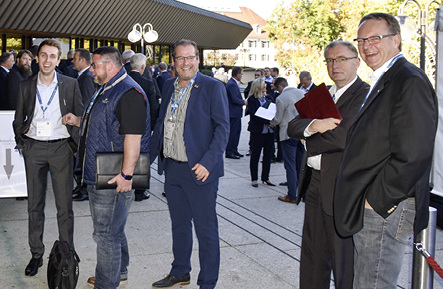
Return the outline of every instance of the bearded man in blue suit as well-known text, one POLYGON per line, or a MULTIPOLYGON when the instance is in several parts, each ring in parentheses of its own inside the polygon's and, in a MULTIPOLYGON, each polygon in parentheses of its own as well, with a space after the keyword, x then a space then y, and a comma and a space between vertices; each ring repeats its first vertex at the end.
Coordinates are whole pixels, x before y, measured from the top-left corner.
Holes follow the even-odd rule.
POLYGON ((152 139, 151 162, 158 156, 158 173, 165 173, 165 190, 172 223, 173 251, 174 259, 169 275, 154 283, 153 287, 164 288, 178 284, 189 284, 190 280, 192 243, 193 239, 192 226, 193 221, 199 244, 200 271, 197 283, 201 289, 213 289, 218 279, 220 259, 218 224, 216 212, 216 201, 219 179, 224 174, 223 155, 229 136, 229 113, 226 89, 222 83, 198 72, 199 56, 196 43, 190 40, 180 40, 173 45, 173 61, 178 74, 177 78, 169 79, 165 82, 162 95, 162 101, 157 124, 152 139))

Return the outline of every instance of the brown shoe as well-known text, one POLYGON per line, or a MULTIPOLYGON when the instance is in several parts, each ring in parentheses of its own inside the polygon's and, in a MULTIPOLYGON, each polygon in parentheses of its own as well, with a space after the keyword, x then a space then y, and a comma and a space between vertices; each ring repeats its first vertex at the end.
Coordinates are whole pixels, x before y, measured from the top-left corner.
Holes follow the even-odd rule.
POLYGON ((297 202, 295 200, 291 200, 287 194, 286 196, 282 197, 284 196, 279 196, 278 199, 279 200, 284 202, 295 203, 297 202))
MULTIPOLYGON (((88 278, 87 282, 88 284, 94 286, 95 284, 96 278, 97 277, 93 276, 89 278, 88 278)), ((122 284, 127 281, 127 278, 121 278, 120 281, 119 285, 123 285, 122 284)))

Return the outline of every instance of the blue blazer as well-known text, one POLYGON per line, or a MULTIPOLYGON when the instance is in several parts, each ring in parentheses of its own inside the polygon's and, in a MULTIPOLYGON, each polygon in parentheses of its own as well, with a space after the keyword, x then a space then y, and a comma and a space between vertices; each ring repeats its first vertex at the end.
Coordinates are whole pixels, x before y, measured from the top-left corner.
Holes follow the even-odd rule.
MULTIPOLYGON (((193 171, 189 171, 198 185, 206 184, 216 180, 224 174, 223 155, 227 144, 229 133, 229 120, 228 101, 224 85, 219 81, 198 72, 193 86, 191 92, 185 117, 184 138, 188 160, 188 164, 190 169, 198 163, 202 165, 208 170, 210 174, 207 180, 203 183, 197 180, 193 171)), ((163 143, 164 135, 164 122, 166 111, 174 90, 174 82, 177 78, 169 79, 165 82, 159 116, 152 138, 151 149, 151 164, 159 154, 158 163, 158 173, 162 174, 164 170, 163 143)))
POLYGON ((230 118, 241 118, 242 116, 243 106, 245 103, 235 79, 231 77, 228 81, 226 85, 227 97, 228 95, 229 103, 229 114, 230 118))

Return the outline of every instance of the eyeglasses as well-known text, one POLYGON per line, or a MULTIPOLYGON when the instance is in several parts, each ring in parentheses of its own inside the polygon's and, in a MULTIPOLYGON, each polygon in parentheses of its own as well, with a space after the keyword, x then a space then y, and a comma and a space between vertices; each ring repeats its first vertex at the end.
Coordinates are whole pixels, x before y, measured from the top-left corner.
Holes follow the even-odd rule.
POLYGON ((383 38, 391 37, 392 36, 397 35, 394 33, 390 34, 382 35, 367 37, 369 38, 357 38, 353 40, 356 41, 357 41, 358 46, 363 46, 365 41, 369 41, 367 42, 371 44, 376 44, 380 43, 383 38))
POLYGON ((326 58, 325 61, 327 65, 331 65, 335 62, 339 63, 339 64, 348 60, 354 59, 358 57, 356 56, 352 57, 347 57, 331 58, 326 58))
POLYGON ((182 56, 174 57, 175 61, 180 62, 184 62, 185 60, 190 61, 194 60, 196 57, 194 54, 193 56, 189 56, 185 57, 182 56))
POLYGON ((109 61, 106 61, 102 62, 97 62, 95 63, 93 62, 89 65, 94 69, 96 69, 96 65, 99 64, 104 64, 109 63, 109 61))

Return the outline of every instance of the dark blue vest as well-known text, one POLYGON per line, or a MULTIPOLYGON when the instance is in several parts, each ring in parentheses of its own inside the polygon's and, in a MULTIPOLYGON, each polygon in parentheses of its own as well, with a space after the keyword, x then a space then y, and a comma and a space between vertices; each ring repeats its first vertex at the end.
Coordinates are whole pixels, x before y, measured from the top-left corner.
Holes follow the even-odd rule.
POLYGON ((86 143, 83 180, 86 184, 95 184, 96 164, 95 158, 96 152, 112 152, 110 151, 122 152, 125 135, 119 134, 119 122, 115 113, 117 105, 123 94, 133 87, 142 92, 145 99, 147 112, 146 130, 141 139, 141 152, 150 152, 150 114, 149 103, 141 87, 130 77, 126 73, 125 69, 123 69, 106 84, 105 91, 96 101, 90 115, 86 139, 86 143), (127 76, 122 79, 123 75, 127 76))

